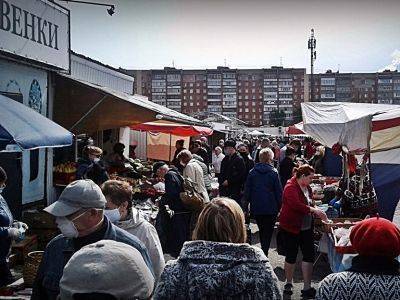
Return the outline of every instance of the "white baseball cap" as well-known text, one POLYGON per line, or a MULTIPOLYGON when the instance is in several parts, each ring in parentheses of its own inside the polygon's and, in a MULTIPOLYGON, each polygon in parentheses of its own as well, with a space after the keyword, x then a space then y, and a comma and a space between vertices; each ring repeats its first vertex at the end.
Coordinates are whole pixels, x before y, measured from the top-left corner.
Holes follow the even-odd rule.
POLYGON ((84 208, 96 208, 101 209, 105 207, 106 201, 105 197, 102 192, 99 186, 89 179, 84 180, 78 180, 71 183, 67 186, 61 194, 58 200, 43 210, 57 217, 62 217, 70 215, 84 208))
POLYGON ((64 268, 63 275, 60 282, 60 296, 61 300, 66 300, 73 299, 74 294, 91 293, 102 293, 114 296, 118 299, 148 299, 152 294, 154 287, 154 278, 151 272, 148 268, 142 256, 138 250, 129 245, 111 240, 104 240, 88 245, 82 248, 74 254, 64 268))

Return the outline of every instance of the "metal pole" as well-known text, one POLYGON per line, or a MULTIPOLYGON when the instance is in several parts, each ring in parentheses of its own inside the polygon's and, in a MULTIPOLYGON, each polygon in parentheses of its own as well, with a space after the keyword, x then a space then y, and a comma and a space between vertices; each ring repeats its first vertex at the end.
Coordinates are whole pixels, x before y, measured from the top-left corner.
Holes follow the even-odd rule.
POLYGON ((71 131, 80 123, 98 106, 108 97, 108 95, 104 95, 102 99, 99 101, 93 106, 78 120, 69 130, 71 131))
POLYGON ((311 29, 311 36, 308 41, 308 49, 310 49, 310 53, 311 73, 310 84, 311 82, 311 102, 313 102, 315 101, 314 82, 314 62, 316 58, 316 40, 314 34, 314 29, 311 29))

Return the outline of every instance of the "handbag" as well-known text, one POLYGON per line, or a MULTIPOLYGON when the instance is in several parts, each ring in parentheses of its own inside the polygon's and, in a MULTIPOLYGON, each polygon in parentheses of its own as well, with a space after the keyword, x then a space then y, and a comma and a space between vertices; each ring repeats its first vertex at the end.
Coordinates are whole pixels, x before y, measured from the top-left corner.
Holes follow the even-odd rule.
POLYGON ((182 202, 186 209, 193 211, 201 211, 205 205, 205 201, 201 193, 198 192, 195 187, 195 183, 188 178, 184 178, 183 181, 183 189, 184 191, 180 193, 180 198, 182 202))

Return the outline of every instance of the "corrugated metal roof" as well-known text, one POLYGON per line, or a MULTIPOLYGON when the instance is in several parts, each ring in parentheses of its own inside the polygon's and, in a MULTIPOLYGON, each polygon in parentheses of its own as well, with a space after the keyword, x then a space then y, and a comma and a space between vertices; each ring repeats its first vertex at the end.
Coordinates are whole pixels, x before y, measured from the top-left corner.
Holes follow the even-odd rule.
POLYGON ((173 110, 150 101, 149 101, 147 97, 139 95, 132 95, 114 90, 110 88, 91 83, 80 79, 75 78, 70 75, 59 73, 57 74, 61 76, 88 86, 94 88, 107 94, 132 103, 139 106, 157 113, 160 117, 160 119, 169 120, 188 124, 199 125, 204 126, 204 122, 197 119, 173 110))

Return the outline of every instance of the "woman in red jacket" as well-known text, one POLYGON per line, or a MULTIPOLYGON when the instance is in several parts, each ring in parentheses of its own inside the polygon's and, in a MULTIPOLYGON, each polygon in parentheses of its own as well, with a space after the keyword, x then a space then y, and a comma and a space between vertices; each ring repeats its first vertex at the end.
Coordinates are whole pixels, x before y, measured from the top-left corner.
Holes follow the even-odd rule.
POLYGON ((303 298, 314 298, 316 293, 315 289, 311 287, 311 280, 314 257, 313 222, 313 215, 325 220, 327 219, 326 214, 321 210, 313 207, 312 192, 310 185, 315 171, 310 165, 302 165, 294 171, 295 175, 287 183, 284 189, 282 205, 279 220, 280 224, 279 231, 280 238, 285 252, 285 268, 286 282, 283 293, 291 295, 293 286, 293 277, 298 249, 300 248, 303 256, 302 267, 304 286, 302 293, 303 298))

